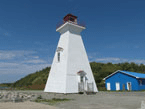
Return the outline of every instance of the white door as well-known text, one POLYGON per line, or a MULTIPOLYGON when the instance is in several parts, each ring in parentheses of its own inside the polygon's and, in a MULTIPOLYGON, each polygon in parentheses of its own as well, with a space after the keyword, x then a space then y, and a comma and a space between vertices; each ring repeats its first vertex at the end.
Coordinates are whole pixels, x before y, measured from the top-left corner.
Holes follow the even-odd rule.
POLYGON ((116 89, 117 91, 120 90, 120 83, 118 81, 116 84, 116 89))
POLYGON ((131 90, 131 82, 127 82, 127 89, 130 90, 131 90))
POLYGON ((107 90, 111 90, 111 84, 109 83, 107 83, 107 90))

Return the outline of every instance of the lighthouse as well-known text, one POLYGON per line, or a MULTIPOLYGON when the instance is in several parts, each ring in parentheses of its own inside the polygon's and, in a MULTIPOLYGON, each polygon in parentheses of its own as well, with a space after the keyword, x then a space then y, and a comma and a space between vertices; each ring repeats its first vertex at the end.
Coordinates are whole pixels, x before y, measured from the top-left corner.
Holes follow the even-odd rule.
POLYGON ((57 47, 54 57, 53 61, 48 78, 44 91, 45 92, 64 93, 70 93, 89 92, 98 92, 98 91, 93 75, 89 62, 86 52, 81 35, 82 30, 86 29, 85 26, 82 25, 77 22, 77 16, 75 16, 71 14, 67 14, 63 19, 63 23, 58 27, 57 27, 56 31, 60 33, 60 38, 57 47))

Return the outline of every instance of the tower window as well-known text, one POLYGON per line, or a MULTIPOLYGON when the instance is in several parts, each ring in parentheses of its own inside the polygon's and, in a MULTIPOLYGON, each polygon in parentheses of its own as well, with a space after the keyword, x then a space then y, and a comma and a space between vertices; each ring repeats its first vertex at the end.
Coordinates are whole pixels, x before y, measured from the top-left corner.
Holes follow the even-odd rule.
POLYGON ((57 53, 58 57, 58 62, 60 62, 60 52, 57 53))
POLYGON ((58 47, 56 51, 57 51, 57 61, 60 62, 60 53, 63 52, 63 48, 62 47, 58 47))

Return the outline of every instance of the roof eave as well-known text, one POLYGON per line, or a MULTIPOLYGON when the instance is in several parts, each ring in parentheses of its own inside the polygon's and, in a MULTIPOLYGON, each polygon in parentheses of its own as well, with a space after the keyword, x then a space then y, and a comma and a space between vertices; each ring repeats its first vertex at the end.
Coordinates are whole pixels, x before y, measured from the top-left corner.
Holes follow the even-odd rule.
POLYGON ((145 79, 145 78, 137 77, 137 79, 145 79))
POLYGON ((122 71, 121 72, 127 75, 131 76, 135 78, 140 78, 133 75, 126 73, 122 71))
MULTIPOLYGON (((120 72, 125 74, 136 78, 139 79, 141 77, 137 77, 130 74, 128 74, 120 70, 117 70, 117 71, 104 78, 103 80, 105 80, 119 71, 120 71, 120 72)), ((144 79, 145 79, 145 78, 144 77, 144 79)))
POLYGON ((120 71, 122 70, 117 70, 117 71, 111 74, 104 78, 103 79, 103 80, 107 80, 105 79, 113 75, 119 71, 120 71))

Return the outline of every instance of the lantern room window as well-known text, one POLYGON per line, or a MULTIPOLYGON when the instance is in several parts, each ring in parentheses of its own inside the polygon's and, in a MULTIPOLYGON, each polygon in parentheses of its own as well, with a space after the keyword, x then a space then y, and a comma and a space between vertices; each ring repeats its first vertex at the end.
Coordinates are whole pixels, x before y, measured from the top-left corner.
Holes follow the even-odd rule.
POLYGON ((70 18, 70 21, 74 22, 74 18, 70 18))

